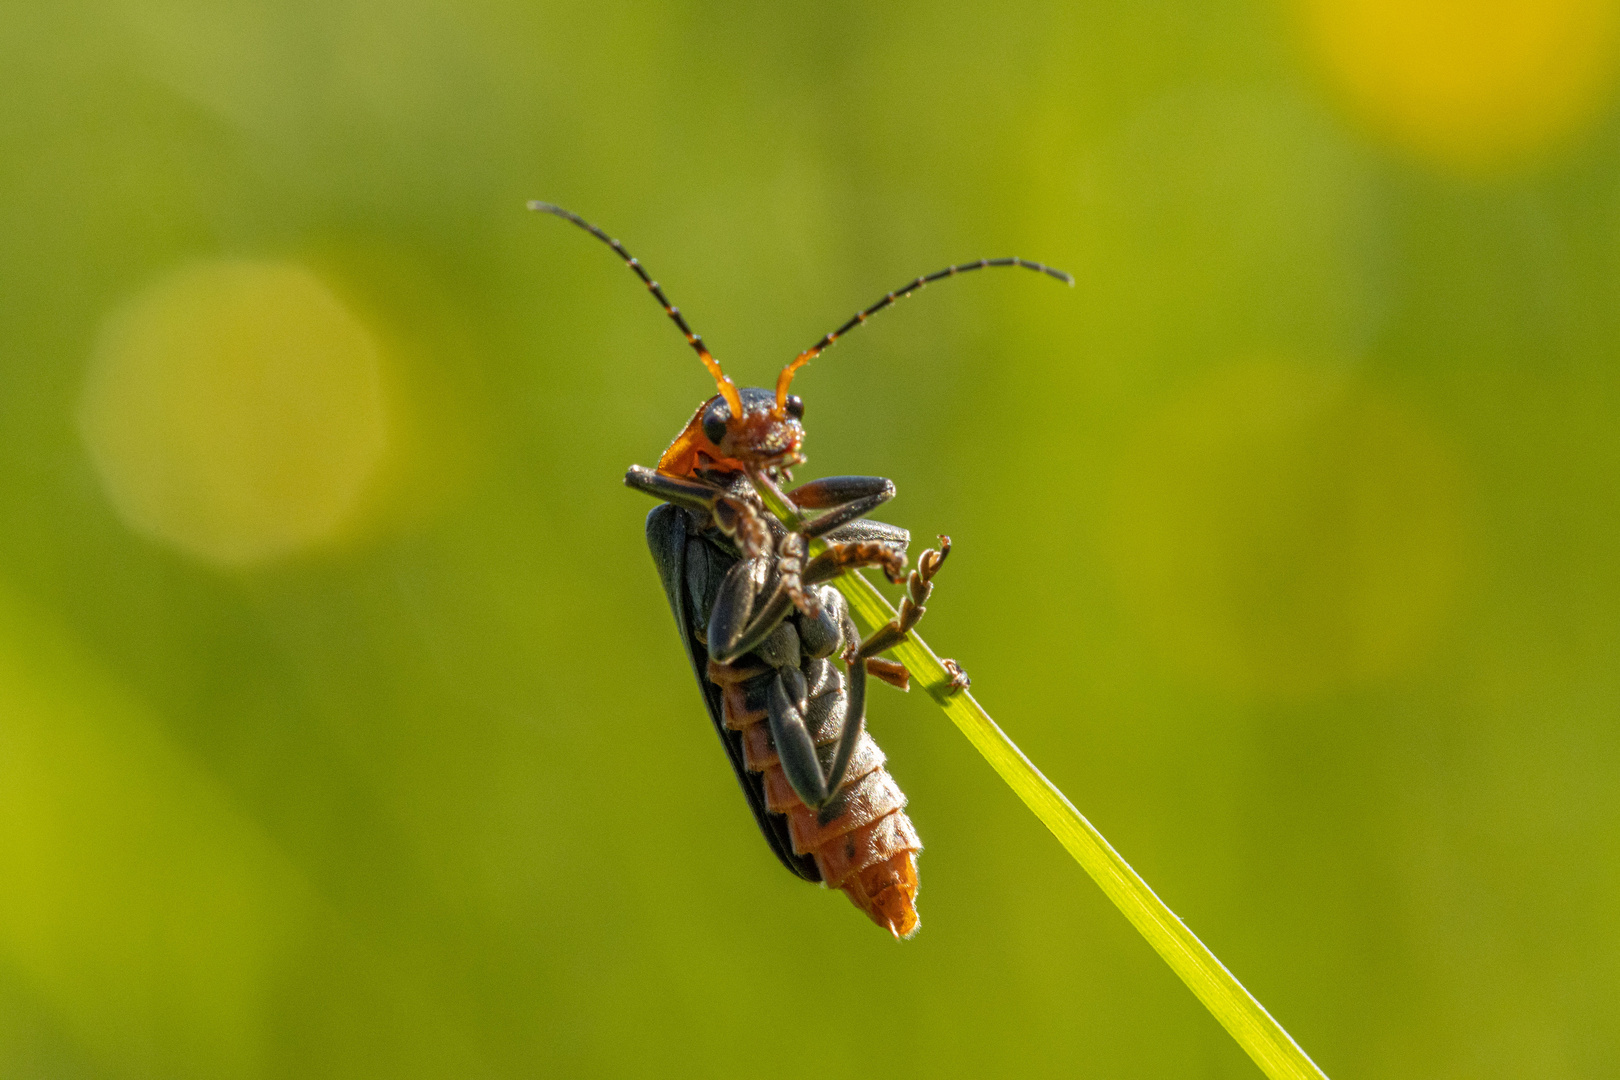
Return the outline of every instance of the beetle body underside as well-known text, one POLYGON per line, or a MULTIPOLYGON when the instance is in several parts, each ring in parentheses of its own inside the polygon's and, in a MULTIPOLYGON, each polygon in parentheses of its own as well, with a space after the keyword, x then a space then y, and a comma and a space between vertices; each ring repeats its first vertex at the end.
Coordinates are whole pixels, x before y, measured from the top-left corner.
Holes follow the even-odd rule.
MULTIPOLYGON (((898 937, 910 937, 919 926, 915 902, 918 885, 916 854, 922 846, 904 808, 906 799, 884 767, 884 754, 862 730, 834 800, 818 812, 803 801, 787 778, 768 721, 770 688, 779 678, 804 688, 802 716, 824 770, 829 767, 849 713, 849 689, 844 674, 831 662, 846 646, 843 598, 829 586, 817 587, 817 594, 830 619, 811 619, 797 612, 788 615, 762 644, 727 664, 710 658, 705 637, 722 582, 740 557, 732 545, 692 511, 667 504, 654 508, 647 520, 648 541, 709 711, 760 828, 777 856, 797 876, 843 890, 872 920, 898 937)), ((902 529, 863 521, 850 529, 903 547, 908 538, 902 529)))
MULTIPOLYGON (((787 780, 766 722, 765 692, 772 672, 755 658, 724 665, 709 661, 706 677, 722 690, 724 728, 741 733, 745 769, 762 777, 765 810, 785 817, 793 854, 812 857, 820 879, 828 887, 840 889, 875 922, 899 937, 910 937, 920 925, 914 901, 919 886, 915 855, 923 847, 904 809, 906 798, 884 767, 885 755, 867 733, 861 736, 839 792, 836 815, 825 821, 799 798, 787 780)), ((843 677, 828 660, 807 659, 804 672, 810 687, 809 714, 823 720, 811 729, 816 747, 829 761, 845 720, 843 677)))

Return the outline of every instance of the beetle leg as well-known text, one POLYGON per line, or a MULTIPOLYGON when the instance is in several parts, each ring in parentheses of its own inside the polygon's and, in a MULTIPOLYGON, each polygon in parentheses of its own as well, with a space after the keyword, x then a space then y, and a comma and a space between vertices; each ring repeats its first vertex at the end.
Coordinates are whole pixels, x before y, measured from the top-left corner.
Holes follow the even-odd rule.
POLYGON ((794 791, 807 806, 819 810, 829 803, 836 788, 831 788, 822 771, 812 736, 805 722, 801 704, 790 695, 781 671, 769 683, 766 700, 767 715, 770 733, 786 778, 794 791))
POLYGON ((752 559, 769 555, 773 549, 772 539, 763 513, 750 503, 730 496, 722 496, 716 503, 712 512, 712 520, 717 528, 735 541, 745 559, 752 559))
POLYGON ((832 579, 847 570, 868 566, 880 567, 891 582, 899 584, 906 561, 905 553, 888 544, 874 541, 859 541, 848 543, 835 543, 811 560, 804 570, 803 579, 806 584, 815 584, 832 579))
POLYGON ((909 672, 902 663, 875 657, 867 657, 864 662, 866 671, 872 675, 904 692, 909 690, 909 672))
POLYGON ((932 580, 951 550, 950 538, 942 535, 939 539, 941 544, 940 550, 927 550, 919 559, 918 566, 910 574, 907 581, 907 594, 902 600, 897 616, 878 630, 859 648, 862 657, 872 657, 899 644, 926 612, 925 604, 932 591, 932 580))
MULTIPOLYGON (((926 612, 924 605, 932 589, 932 580, 950 549, 949 538, 941 536, 942 551, 926 551, 907 581, 908 594, 903 600, 897 618, 878 630, 860 649, 867 672, 904 691, 909 689, 909 672, 901 663, 876 658, 877 654, 897 645, 926 612)), ((879 542, 856 542, 833 545, 810 562, 804 573, 804 582, 814 584, 829 579, 847 570, 870 565, 880 566, 892 582, 897 582, 905 559, 893 546, 879 542)), ((952 686, 958 690, 966 686, 966 676, 957 668, 953 674, 952 686)))
POLYGON ((806 588, 802 580, 804 541, 801 535, 789 533, 780 545, 776 561, 777 585, 764 606, 755 613, 754 602, 762 578, 763 557, 747 561, 750 570, 743 570, 744 562, 739 562, 729 571, 717 594, 710 621, 709 646, 712 655, 724 662, 751 651, 767 638, 794 608, 813 619, 820 614, 820 603, 813 590, 806 588))
POLYGON ((838 796, 845 776, 864 729, 865 670, 858 661, 850 667, 847 713, 834 752, 830 770, 824 773, 805 719, 802 704, 793 700, 787 682, 798 671, 789 668, 779 673, 768 687, 766 705, 770 734, 785 776, 795 792, 807 807, 817 811, 818 822, 825 824, 843 810, 838 796))
POLYGON ((736 541, 745 558, 752 559, 770 552, 772 548, 769 530, 761 511, 749 503, 703 481, 667 475, 638 465, 630 467, 624 479, 627 486, 708 517, 719 530, 736 541))
POLYGON ((808 482, 787 493, 788 500, 801 509, 829 509, 872 496, 880 496, 884 501, 893 497, 895 489, 892 481, 882 477, 860 476, 832 476, 808 482))
POLYGON ((812 481, 794 490, 787 497, 797 506, 804 509, 825 509, 829 511, 805 525, 802 531, 808 537, 817 537, 861 517, 896 495, 893 481, 881 477, 839 476, 812 481))
MULTIPOLYGON (((828 512, 800 525, 799 531, 807 538, 822 537, 851 524, 895 496, 895 487, 892 481, 882 477, 850 476, 829 477, 807 483, 785 494, 767 473, 749 473, 753 482, 800 509, 813 510, 824 509, 828 512)), ((858 529, 863 535, 841 539, 883 540, 904 549, 910 535, 895 527, 874 522, 858 529)))
POLYGON ((827 805, 818 808, 822 825, 838 812, 838 806, 830 800, 836 796, 842 784, 853 754, 864 730, 867 667, 859 654, 860 635, 846 612, 844 618, 844 632, 848 647, 844 656, 847 666, 847 704, 845 717, 827 780, 827 789, 831 793, 827 805))
POLYGON ((727 663, 752 651, 766 640, 793 608, 791 596, 779 586, 751 622, 738 632, 730 644, 717 646, 712 634, 708 646, 711 657, 722 663, 727 663))
POLYGON ((711 512, 719 499, 726 494, 714 485, 698 480, 666 475, 639 465, 632 465, 625 476, 625 485, 665 501, 699 513, 711 512))
POLYGON ((882 542, 904 553, 909 547, 910 535, 907 530, 869 518, 863 518, 837 527, 825 534, 824 539, 829 543, 870 542, 882 542))
MULTIPOLYGON (((727 571, 716 592, 707 629, 707 647, 712 658, 724 664, 750 650, 767 636, 775 624, 765 627, 763 634, 756 632, 761 619, 753 616, 756 597, 765 580, 768 564, 764 557, 738 561, 727 571)), ((775 619, 780 621, 785 611, 775 619)))
POLYGON ((789 533, 779 545, 777 567, 781 588, 785 589, 797 610, 812 618, 819 614, 819 603, 813 590, 807 589, 803 577, 806 566, 806 541, 802 533, 789 533))

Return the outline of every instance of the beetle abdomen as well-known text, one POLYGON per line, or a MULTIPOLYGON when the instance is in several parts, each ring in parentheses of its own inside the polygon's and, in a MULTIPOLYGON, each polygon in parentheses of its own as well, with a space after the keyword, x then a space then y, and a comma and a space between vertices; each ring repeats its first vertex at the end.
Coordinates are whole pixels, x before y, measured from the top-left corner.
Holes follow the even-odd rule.
MULTIPOLYGON (((916 854, 923 847, 904 809, 906 798, 884 767, 885 755, 867 733, 862 733, 833 807, 835 812, 824 821, 800 800, 786 779, 770 736, 763 699, 773 671, 763 664, 720 665, 710 660, 707 677, 722 689, 724 726, 741 733, 746 769, 762 775, 767 810, 786 815, 794 853, 813 857, 825 885, 843 890, 857 907, 897 937, 910 937, 920 926, 914 900, 918 889, 916 854)), ((842 674, 828 661, 811 659, 804 665, 810 695, 806 718, 825 767, 830 765, 832 752, 844 722, 847 703, 842 674)))

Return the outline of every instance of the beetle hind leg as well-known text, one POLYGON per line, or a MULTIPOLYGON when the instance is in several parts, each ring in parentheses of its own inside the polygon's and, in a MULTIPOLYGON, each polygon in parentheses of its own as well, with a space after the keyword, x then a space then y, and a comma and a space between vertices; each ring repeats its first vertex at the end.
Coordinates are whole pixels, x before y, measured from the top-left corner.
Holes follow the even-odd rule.
POLYGON ((845 636, 850 644, 845 715, 829 767, 824 771, 806 717, 806 683, 798 668, 781 668, 767 690, 766 707, 770 734, 784 775, 795 793, 806 806, 816 811, 819 823, 824 825, 843 812, 842 785, 864 730, 866 667, 856 656, 860 639, 846 613, 843 618, 845 636))
POLYGON ((809 807, 819 809, 828 804, 837 789, 830 786, 817 757, 813 737, 806 724, 804 714, 805 703, 802 696, 792 693, 794 689, 803 690, 802 675, 796 688, 790 686, 780 670, 769 684, 766 701, 769 729, 784 775, 795 793, 809 807))

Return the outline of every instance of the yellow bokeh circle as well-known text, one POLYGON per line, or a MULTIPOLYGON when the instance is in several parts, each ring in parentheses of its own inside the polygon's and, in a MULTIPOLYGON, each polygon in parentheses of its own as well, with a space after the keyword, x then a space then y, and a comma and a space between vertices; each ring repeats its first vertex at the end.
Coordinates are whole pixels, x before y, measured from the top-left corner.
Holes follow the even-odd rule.
POLYGON ((79 413, 80 429, 112 504, 131 527, 209 562, 232 567, 258 565, 333 540, 356 522, 367 488, 389 451, 390 429, 381 349, 374 335, 319 276, 298 263, 219 260, 184 267, 139 292, 106 319, 91 364, 79 413))
POLYGON ((1294 0, 1309 50, 1346 105, 1372 132, 1421 157, 1466 171, 1487 171, 1535 157, 1593 120, 1607 101, 1616 67, 1617 11, 1616 0, 1294 0))
POLYGON ((1461 473, 1454 455, 1414 411, 1353 382, 1296 363, 1258 362, 1233 365, 1154 416, 1134 439, 1122 462, 1109 509, 1108 551, 1126 606, 1173 662, 1200 682, 1242 695, 1289 697, 1378 683, 1409 669, 1429 653, 1452 607, 1462 570, 1465 537, 1461 473))

